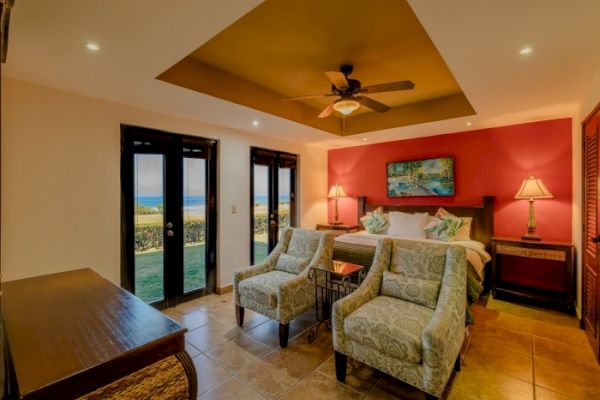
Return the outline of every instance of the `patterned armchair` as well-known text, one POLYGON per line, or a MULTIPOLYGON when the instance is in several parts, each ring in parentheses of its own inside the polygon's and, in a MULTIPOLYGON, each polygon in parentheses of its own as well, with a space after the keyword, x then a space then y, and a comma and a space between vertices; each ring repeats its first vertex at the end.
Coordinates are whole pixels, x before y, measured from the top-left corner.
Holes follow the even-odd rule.
POLYGON ((431 400, 440 397, 452 372, 453 364, 459 371, 460 363, 460 350, 465 334, 466 290, 466 256, 464 248, 457 246, 410 241, 385 239, 379 242, 371 269, 365 280, 357 290, 334 304, 332 316, 333 334, 337 379, 344 382, 346 373, 347 356, 351 357, 380 370, 424 391, 431 400))
POLYGON ((311 267, 318 265, 329 269, 333 252, 334 234, 330 232, 323 232, 294 228, 289 228, 283 231, 277 245, 265 260, 253 266, 235 271, 233 284, 237 322, 239 326, 243 325, 244 311, 245 307, 279 322, 279 338, 281 347, 287 347, 289 332, 289 322, 315 305, 315 291, 313 283, 308 277, 308 273, 311 267))

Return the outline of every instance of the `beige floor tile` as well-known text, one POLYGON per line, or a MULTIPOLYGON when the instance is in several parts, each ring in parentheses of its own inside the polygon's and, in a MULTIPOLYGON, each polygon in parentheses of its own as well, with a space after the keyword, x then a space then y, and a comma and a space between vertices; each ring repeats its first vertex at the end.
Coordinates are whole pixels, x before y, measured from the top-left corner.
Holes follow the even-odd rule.
POLYGON ((535 384, 562 394, 582 399, 600 399, 600 374, 596 373, 591 373, 585 368, 579 368, 552 361, 534 357, 534 362, 535 384))
POLYGON ((235 372, 272 350, 272 348, 244 334, 220 344, 211 350, 205 353, 205 355, 231 372, 235 372))
POLYGON ((568 344, 545 338, 534 336, 534 356, 540 358, 562 363, 576 367, 587 368, 589 372, 596 372, 600 376, 600 367, 597 362, 590 347, 588 346, 579 346, 568 344))
MULTIPOLYGON (((360 362, 353 359, 349 358, 347 363, 346 378, 344 384, 361 393, 367 393, 375 384, 382 375, 379 371, 360 362)), ((335 358, 332 354, 328 359, 319 366, 317 370, 332 379, 336 379, 335 364, 335 358)))
POLYGON ((179 311, 174 308, 168 308, 163 310, 162 309, 162 313, 166 315, 174 320, 180 324, 181 324, 182 320, 182 315, 179 311))
POLYGON ((509 343, 482 339, 484 340, 474 340, 470 346, 466 356, 463 361, 463 366, 465 366, 471 371, 484 371, 501 374, 528 382, 533 383, 533 360, 531 355, 521 352, 515 351, 511 349, 512 345, 509 343))
POLYGON ((307 399, 316 400, 328 400, 332 399, 341 400, 357 400, 361 397, 360 393, 318 372, 313 371, 284 394, 281 400, 303 400, 307 399))
POLYGON ((201 354, 192 359, 195 367, 198 381, 198 393, 199 395, 224 382, 232 376, 223 368, 205 356, 201 354))
POLYGON ((300 379, 316 368, 319 365, 326 359, 327 355, 323 357, 315 357, 315 355, 296 352, 291 352, 286 349, 278 349, 262 357, 262 360, 278 368, 286 371, 291 376, 300 379))
POLYGON ((535 387, 536 400, 572 400, 576 399, 576 398, 555 392, 539 386, 535 387))
MULTIPOLYGON (((245 333, 262 342, 272 347, 279 347, 279 324, 276 320, 269 320, 249 330, 245 331, 245 333)), ((292 340, 306 329, 290 324, 288 342, 292 340)))
POLYGON ((382 376, 368 393, 365 399, 370 400, 421 400, 425 399, 425 393, 416 388, 388 375, 382 374, 382 376))
POLYGON ((485 345, 502 348, 508 348, 514 351, 522 352, 531 355, 532 353, 532 336, 529 334, 515 331, 492 325, 480 324, 473 326, 471 342, 469 346, 472 346, 478 342, 484 342, 485 345))
POLYGON ((186 340, 185 345, 185 349, 189 356, 193 358, 194 357, 202 353, 196 348, 188 342, 186 340))
POLYGON ((515 316, 524 318, 529 319, 532 317, 532 312, 531 308, 521 305, 492 298, 490 298, 487 303, 487 308, 493 310, 508 314, 515 316))
POLYGON ((565 343, 582 346, 589 346, 585 332, 578 327, 574 328, 575 327, 566 326, 544 321, 534 320, 533 323, 533 333, 534 335, 554 340, 565 343))
POLYGON ((579 328, 579 322, 576 317, 562 312, 550 310, 542 309, 537 309, 533 308, 532 311, 532 319, 535 320, 549 322, 554 324, 559 325, 575 328, 579 328))
POLYGON ((199 400, 263 400, 266 398, 261 395, 240 381, 236 378, 232 377, 219 385, 205 392, 198 397, 199 400))
POLYGON ((207 324, 209 321, 208 315, 201 311, 197 310, 193 310, 186 313, 182 314, 181 319, 181 324, 189 330, 192 330, 207 324))
POLYGON ((232 338, 242 333, 240 329, 234 324, 228 322, 215 320, 211 318, 208 323, 198 328, 186 333, 186 340, 199 350, 205 352, 210 350, 219 344, 223 343, 232 338))
POLYGON ((501 327, 502 328, 529 334, 532 332, 532 323, 530 318, 525 318, 486 308, 481 308, 474 317, 476 326, 482 324, 501 327))
POLYGON ((480 370, 473 370, 467 366, 463 366, 462 370, 456 377, 450 398, 452 400, 533 400, 534 396, 532 384, 501 374, 480 370))
POLYGON ((261 359, 256 360, 236 373, 237 377, 262 395, 270 399, 278 399, 284 393, 299 381, 299 378, 292 376, 284 369, 276 367, 261 359))

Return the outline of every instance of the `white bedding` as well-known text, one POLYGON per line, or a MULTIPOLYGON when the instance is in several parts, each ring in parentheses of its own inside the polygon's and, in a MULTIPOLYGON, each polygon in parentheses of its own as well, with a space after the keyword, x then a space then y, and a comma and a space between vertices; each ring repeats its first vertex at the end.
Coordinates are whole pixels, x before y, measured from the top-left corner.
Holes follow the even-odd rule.
POLYGON ((431 239, 413 238, 400 237, 386 234, 371 234, 365 231, 360 232, 345 234, 336 237, 336 241, 352 244, 356 244, 372 246, 376 246, 378 240, 385 238, 409 240, 434 243, 453 244, 465 247, 467 259, 472 265, 481 283, 484 278, 484 265, 491 260, 491 256, 485 251, 485 245, 480 242, 472 240, 460 241, 455 241, 449 242, 431 239))

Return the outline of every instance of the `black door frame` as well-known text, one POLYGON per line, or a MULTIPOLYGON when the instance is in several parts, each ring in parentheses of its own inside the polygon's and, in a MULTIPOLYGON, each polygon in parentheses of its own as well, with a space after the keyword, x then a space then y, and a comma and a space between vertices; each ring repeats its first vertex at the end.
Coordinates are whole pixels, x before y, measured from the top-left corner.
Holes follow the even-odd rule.
POLYGON ((263 165, 269 167, 269 180, 268 185, 269 191, 268 195, 269 199, 268 214, 267 222, 268 226, 268 240, 269 254, 277 244, 279 224, 278 195, 279 189, 278 174, 279 168, 289 168, 291 171, 290 176, 291 180, 290 191, 290 226, 296 226, 297 170, 298 156, 294 154, 281 151, 277 151, 255 147, 251 147, 250 168, 250 263, 254 264, 254 169, 255 165, 263 165))
POLYGON ((121 287, 135 294, 135 280, 134 185, 134 154, 165 154, 164 171, 164 193, 180 193, 182 196, 165 196, 164 215, 164 224, 168 221, 172 222, 175 235, 169 237, 164 234, 164 299, 151 304, 159 308, 170 307, 182 302, 214 292, 216 284, 217 236, 217 152, 218 141, 199 137, 177 134, 148 128, 126 125, 121 125, 121 287), (201 158, 207 160, 206 177, 207 186, 206 197, 206 257, 205 261, 206 279, 205 287, 185 294, 183 290, 183 248, 184 244, 183 231, 183 158, 201 158), (173 265, 178 268, 166 268, 173 265))

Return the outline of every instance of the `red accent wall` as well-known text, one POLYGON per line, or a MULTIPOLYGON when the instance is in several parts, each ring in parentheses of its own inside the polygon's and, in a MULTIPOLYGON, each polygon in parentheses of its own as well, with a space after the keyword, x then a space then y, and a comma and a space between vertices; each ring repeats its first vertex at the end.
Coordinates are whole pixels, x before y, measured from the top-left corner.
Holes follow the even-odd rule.
MULTIPOLYGON (((523 180, 531 174, 541 178, 555 198, 535 201, 537 232, 545 240, 571 241, 572 167, 571 118, 566 118, 435 136, 331 150, 328 153, 328 187, 339 182, 350 197, 339 200, 340 219, 346 223, 357 223, 357 209, 356 196, 368 196, 367 203, 376 204, 481 205, 483 195, 496 195, 494 219, 495 235, 519 237, 526 232, 528 213, 528 201, 513 199, 523 180), (455 197, 431 197, 387 198, 386 173, 386 162, 439 157, 455 156, 455 197)), ((329 200, 329 218, 333 219, 333 200, 329 200)))

